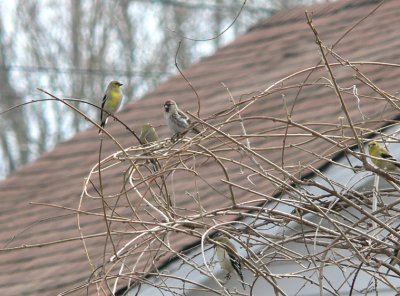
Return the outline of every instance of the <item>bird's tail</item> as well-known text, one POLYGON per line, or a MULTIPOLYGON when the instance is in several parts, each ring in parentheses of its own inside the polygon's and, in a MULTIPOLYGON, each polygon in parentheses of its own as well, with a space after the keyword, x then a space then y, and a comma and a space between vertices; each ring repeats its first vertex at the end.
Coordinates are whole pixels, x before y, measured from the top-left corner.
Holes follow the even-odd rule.
POLYGON ((103 121, 102 121, 100 125, 101 127, 99 130, 98 134, 101 135, 103 132, 103 130, 106 124, 107 120, 107 118, 103 121))
POLYGON ((152 168, 152 172, 155 173, 158 171, 158 167, 157 162, 153 159, 149 160, 151 161, 152 168))
POLYGON ((200 134, 200 130, 196 127, 193 127, 192 129, 196 134, 200 134))
POLYGON ((241 271, 239 272, 238 273, 241 280, 241 284, 242 284, 244 290, 246 290, 245 283, 244 285, 244 280, 242 272, 241 271))

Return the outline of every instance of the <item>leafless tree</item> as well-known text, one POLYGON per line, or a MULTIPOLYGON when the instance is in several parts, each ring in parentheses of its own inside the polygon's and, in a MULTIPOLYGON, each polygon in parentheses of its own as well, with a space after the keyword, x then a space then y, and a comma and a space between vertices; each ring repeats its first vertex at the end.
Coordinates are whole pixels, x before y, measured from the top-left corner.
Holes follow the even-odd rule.
MULTIPOLYGON (((26 1, 18 0, 13 8, 3 9, 0 15, 0 62, 2 66, 1 74, 1 109, 6 110, 13 106, 38 98, 37 88, 42 87, 62 96, 83 99, 99 105, 106 82, 116 77, 124 81, 126 98, 130 99, 138 97, 156 85, 158 81, 175 72, 174 57, 179 40, 183 40, 178 57, 178 63, 182 69, 205 54, 204 47, 195 42, 183 38, 205 39, 215 37, 229 25, 239 12, 244 0, 217 0, 204 2, 162 1, 158 3, 142 0, 122 1, 112 2, 104 0, 83 2, 74 0, 66 1, 56 0, 44 2, 35 0, 26 1), (5 27, 4 18, 5 14, 13 21, 5 27)), ((66 108, 55 103, 41 103, 12 111, 12 116, 1 116, 0 121, 3 132, 0 136, 1 148, 1 157, 7 165, 3 167, 3 176, 69 137, 79 131, 88 127, 88 123, 66 108)), ((259 20, 268 16, 279 8, 291 6, 296 1, 267 1, 255 0, 247 3, 238 20, 233 24, 229 36, 225 34, 220 38, 215 38, 207 43, 207 53, 211 52, 248 28, 259 20)), ((88 105, 78 104, 81 110, 96 118, 98 111, 88 105)))

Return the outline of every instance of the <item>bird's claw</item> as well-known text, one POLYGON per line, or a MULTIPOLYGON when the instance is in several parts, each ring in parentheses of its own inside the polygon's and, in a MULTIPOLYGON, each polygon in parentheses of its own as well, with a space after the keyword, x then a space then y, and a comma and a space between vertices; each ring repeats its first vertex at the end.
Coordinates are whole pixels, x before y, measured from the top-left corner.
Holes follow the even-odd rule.
POLYGON ((182 138, 183 135, 181 133, 177 133, 175 134, 171 137, 171 141, 173 142, 177 142, 180 138, 182 138))

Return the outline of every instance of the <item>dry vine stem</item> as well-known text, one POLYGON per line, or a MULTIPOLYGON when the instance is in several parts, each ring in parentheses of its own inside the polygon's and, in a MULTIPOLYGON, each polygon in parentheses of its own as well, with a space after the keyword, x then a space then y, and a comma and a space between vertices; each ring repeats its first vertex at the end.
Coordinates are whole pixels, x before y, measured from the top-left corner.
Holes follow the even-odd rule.
MULTIPOLYGON (((93 276, 86 286, 96 286, 97 293, 116 293, 119 287, 127 286, 134 291, 146 291, 151 288, 163 293, 182 294, 197 291, 226 295, 244 295, 238 280, 232 277, 227 286, 218 270, 211 237, 217 232, 223 232, 231 237, 239 249, 247 287, 256 291, 261 286, 268 286, 276 295, 287 295, 313 288, 316 293, 338 295, 378 289, 390 289, 397 293, 399 270, 395 265, 388 264, 394 251, 398 249, 399 183, 398 176, 375 168, 369 162, 369 155, 355 149, 379 131, 380 136, 395 143, 397 139, 396 121, 391 119, 397 108, 388 111, 380 87, 370 88, 371 79, 354 94, 351 81, 345 87, 338 84, 335 69, 343 67, 347 70, 346 77, 352 77, 351 69, 333 51, 329 51, 339 62, 332 64, 325 57, 329 83, 322 83, 318 80, 326 73, 323 67, 314 67, 286 77, 261 94, 238 103, 228 91, 226 100, 232 104, 204 120, 190 113, 204 128, 201 134, 193 137, 189 134, 176 142, 165 139, 148 146, 133 146, 106 157, 91 170, 86 180, 77 214, 81 217, 85 203, 96 201, 104 215, 96 214, 97 219, 106 219, 109 229, 104 229, 104 250, 105 261, 94 259, 87 247, 87 255, 93 267, 93 276), (301 79, 313 70, 312 79, 319 82, 301 86, 308 92, 322 88, 339 96, 331 95, 331 100, 347 119, 347 125, 342 119, 332 118, 332 122, 312 122, 296 117, 296 109, 289 117, 284 109, 280 115, 253 113, 271 97, 286 97, 282 105, 291 104, 290 97, 300 85, 295 78, 301 79), (110 191, 107 183, 100 191, 96 176, 100 165, 103 177, 119 174, 121 182, 110 191), (387 116, 380 122, 372 118, 368 100, 373 100, 374 112, 379 104, 387 116), (281 144, 285 138, 285 167, 280 166, 281 144), (385 190, 372 185, 377 177, 388 184, 385 190), (159 170, 152 173, 150 159, 155 159, 160 165, 159 170), (293 286, 288 292, 287 281, 302 282, 293 286), (336 170, 345 176, 341 179, 331 172, 336 170), (290 267, 284 272, 276 267, 281 265, 290 267), (323 163, 330 163, 326 170, 319 167, 323 163), (201 241, 200 246, 183 247, 201 241), (379 129, 387 123, 387 130, 379 129), (301 154, 302 159, 292 156, 301 154)), ((377 63, 358 62, 357 72, 362 73, 362 65, 368 64, 377 67, 399 67, 377 63)), ((84 226, 80 224, 83 242, 87 240, 84 226)), ((95 215, 94 211, 86 211, 85 215, 95 215)), ((321 39, 320 48, 325 48, 321 39)))
POLYGON ((256 95, 239 100, 229 92, 229 85, 222 84, 226 90, 226 107, 204 118, 188 113, 204 129, 200 135, 189 134, 175 142, 166 138, 148 146, 136 145, 125 149, 114 139, 116 149, 113 154, 106 155, 88 171, 77 208, 63 210, 75 212, 84 250, 90 263, 92 275, 88 281, 63 294, 89 289, 91 295, 115 294, 120 287, 128 286, 134 295, 140 288, 141 294, 150 289, 168 295, 202 294, 209 295, 248 295, 249 291, 268 288, 275 295, 292 295, 306 291, 318 294, 344 295, 386 289, 398 293, 400 271, 396 265, 389 263, 399 248, 399 177, 371 166, 364 144, 379 133, 378 137, 395 144, 399 133, 397 128, 398 98, 374 84, 374 80, 364 68, 383 69, 387 71, 398 69, 400 65, 365 61, 350 61, 326 46, 308 16, 309 27, 315 35, 323 64, 301 70, 281 79, 256 95), (246 292, 234 276, 226 283, 217 266, 211 237, 217 232, 222 232, 231 237, 238 249, 245 276, 246 292), (330 114, 313 118, 304 115, 307 111, 306 99, 317 96, 331 107, 330 114), (104 226, 103 232, 93 233, 83 221, 88 218, 104 226), (87 240, 102 237, 100 257, 87 240), (155 173, 149 160, 155 160, 160 166, 155 173), (100 169, 102 182, 98 180, 100 169))

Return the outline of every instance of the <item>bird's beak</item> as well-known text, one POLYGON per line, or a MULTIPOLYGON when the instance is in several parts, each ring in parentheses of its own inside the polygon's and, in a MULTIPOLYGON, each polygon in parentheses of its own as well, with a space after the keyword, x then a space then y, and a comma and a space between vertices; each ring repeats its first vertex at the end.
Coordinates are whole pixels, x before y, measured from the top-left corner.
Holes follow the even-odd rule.
POLYGON ((122 83, 118 83, 119 87, 120 86, 124 85, 122 83))

